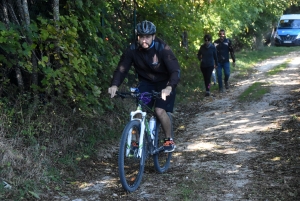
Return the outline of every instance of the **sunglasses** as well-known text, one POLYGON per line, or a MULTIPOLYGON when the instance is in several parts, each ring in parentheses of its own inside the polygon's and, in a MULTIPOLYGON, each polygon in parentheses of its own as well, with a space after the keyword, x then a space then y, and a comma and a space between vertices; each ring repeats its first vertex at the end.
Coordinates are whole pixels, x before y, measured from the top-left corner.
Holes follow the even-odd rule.
POLYGON ((225 34, 219 34, 219 36, 225 36, 225 34))
POLYGON ((205 39, 206 43, 207 42, 211 40, 205 39))

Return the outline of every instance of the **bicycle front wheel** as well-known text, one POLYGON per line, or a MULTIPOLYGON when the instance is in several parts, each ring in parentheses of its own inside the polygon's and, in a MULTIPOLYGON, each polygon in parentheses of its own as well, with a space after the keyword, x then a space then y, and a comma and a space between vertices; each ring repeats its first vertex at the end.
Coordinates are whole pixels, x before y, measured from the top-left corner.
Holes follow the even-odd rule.
MULTIPOLYGON (((162 173, 166 171, 169 168, 171 159, 172 157, 172 152, 164 153, 166 152, 163 151, 159 152, 153 156, 154 164, 155 168, 157 172, 162 173)), ((158 120, 156 126, 155 138, 155 142, 156 148, 163 146, 165 135, 164 131, 163 131, 161 123, 158 120)), ((167 113, 171 121, 171 133, 172 139, 174 136, 172 122, 172 117, 170 113, 167 113)))
POLYGON ((140 134, 141 122, 137 120, 129 122, 126 126, 123 131, 121 140, 120 144, 118 160, 119 176, 122 186, 127 192, 132 192, 136 190, 140 184, 143 175, 145 163, 145 142, 141 145, 137 143, 139 139, 140 134))

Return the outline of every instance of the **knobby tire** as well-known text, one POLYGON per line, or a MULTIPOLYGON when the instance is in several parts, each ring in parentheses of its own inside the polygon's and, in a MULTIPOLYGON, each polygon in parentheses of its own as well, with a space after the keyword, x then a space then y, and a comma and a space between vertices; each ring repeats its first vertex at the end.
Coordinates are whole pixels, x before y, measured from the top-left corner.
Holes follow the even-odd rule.
MULTIPOLYGON (((155 170, 159 173, 162 173, 166 171, 169 168, 171 159, 172 157, 172 152, 167 153, 163 152, 160 152, 154 155, 153 156, 155 170)), ((165 135, 164 131, 163 131, 161 123, 158 121, 157 120, 155 135, 155 144, 157 148, 163 146, 165 135)), ((172 117, 170 113, 167 113, 171 121, 171 134, 172 138, 174 137, 172 121, 172 117)))
MULTIPOLYGON (((146 144, 140 145, 138 146, 142 146, 142 156, 140 157, 136 157, 136 153, 131 156, 130 157, 126 156, 126 150, 128 146, 132 147, 129 143, 129 146, 127 142, 128 137, 134 133, 140 135, 140 131, 141 125, 140 121, 136 120, 134 120, 129 122, 126 126, 123 131, 121 140, 120 144, 118 160, 119 174, 120 181, 122 185, 122 186, 126 191, 131 192, 135 191, 139 186, 141 182, 144 170, 145 165, 146 151, 145 146, 146 148, 146 144)), ((145 138, 144 141, 145 143, 145 138)))

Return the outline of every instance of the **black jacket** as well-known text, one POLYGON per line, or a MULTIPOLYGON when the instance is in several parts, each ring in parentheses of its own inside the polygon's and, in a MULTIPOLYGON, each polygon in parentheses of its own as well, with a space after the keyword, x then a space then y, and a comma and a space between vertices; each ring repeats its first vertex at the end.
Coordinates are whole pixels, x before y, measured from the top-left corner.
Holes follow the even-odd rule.
POLYGON ((199 60, 201 61, 201 62, 200 66, 205 68, 206 67, 211 67, 215 65, 217 65, 218 61, 217 58, 217 54, 216 49, 214 45, 210 43, 208 47, 207 48, 206 44, 201 45, 197 55, 199 60))
POLYGON ((133 64, 138 75, 140 80, 142 79, 152 82, 168 81, 167 86, 171 86, 174 90, 177 85, 180 79, 180 67, 177 59, 170 48, 166 43, 160 39, 156 37, 154 41, 154 46, 146 50, 138 47, 134 44, 128 47, 121 57, 117 67, 113 74, 113 78, 111 84, 112 85, 120 86, 127 74, 130 68, 133 64))
POLYGON ((218 62, 220 63, 224 63, 229 62, 229 52, 231 56, 231 60, 232 59, 234 63, 235 61, 235 57, 234 50, 232 46, 232 43, 230 39, 225 38, 222 42, 220 39, 214 41, 214 45, 216 46, 218 58, 218 62))

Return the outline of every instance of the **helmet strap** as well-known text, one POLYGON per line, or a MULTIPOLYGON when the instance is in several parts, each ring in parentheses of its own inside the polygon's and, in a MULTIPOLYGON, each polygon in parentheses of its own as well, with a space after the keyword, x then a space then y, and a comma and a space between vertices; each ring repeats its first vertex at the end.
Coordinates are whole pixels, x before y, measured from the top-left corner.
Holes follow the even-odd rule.
POLYGON ((154 45, 154 40, 152 40, 152 42, 149 48, 148 49, 152 48, 154 45))

